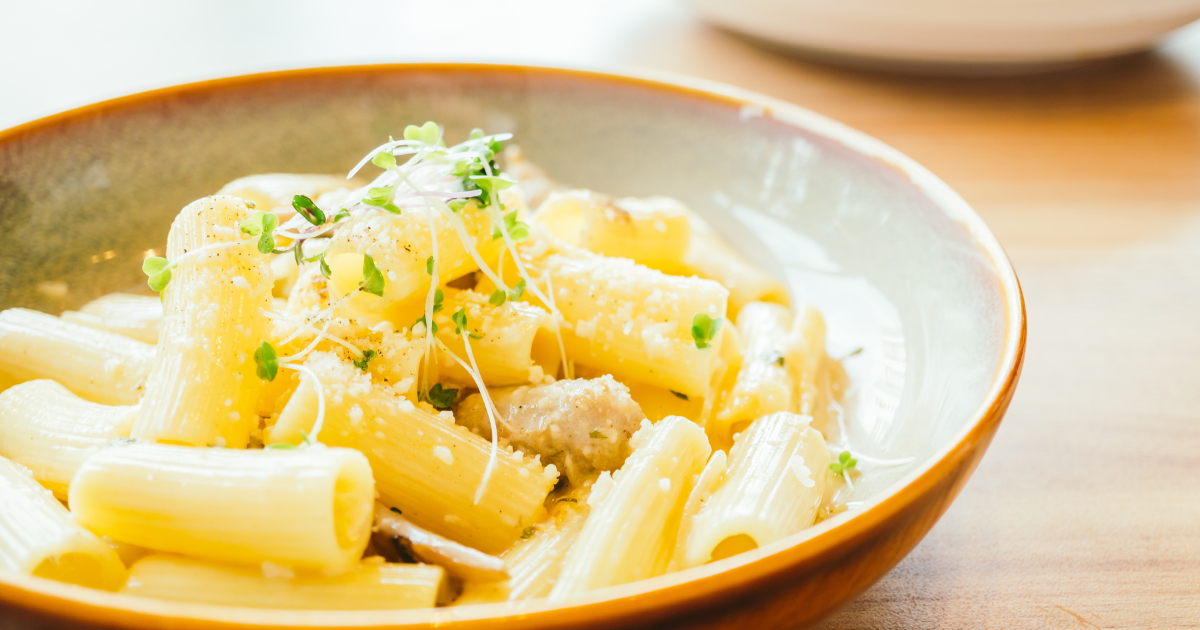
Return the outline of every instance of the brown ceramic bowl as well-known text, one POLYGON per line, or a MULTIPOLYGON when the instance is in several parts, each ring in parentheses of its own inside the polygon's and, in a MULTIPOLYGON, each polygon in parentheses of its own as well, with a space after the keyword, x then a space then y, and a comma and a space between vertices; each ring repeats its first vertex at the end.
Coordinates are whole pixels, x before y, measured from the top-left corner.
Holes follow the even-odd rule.
POLYGON ((242 175, 260 172, 340 172, 405 124, 437 119, 453 138, 476 126, 514 132, 528 156, 565 182, 621 195, 665 194, 681 198, 719 227, 742 251, 786 280, 796 299, 816 303, 827 316, 831 355, 860 351, 845 361, 854 380, 846 415, 857 450, 887 458, 912 458, 905 466, 862 468, 855 508, 785 540, 699 568, 589 593, 566 607, 534 602, 414 611, 336 612, 268 611, 172 603, 94 591, 14 574, 0 573, 0 615, 9 627, 233 628, 324 627, 563 628, 567 627, 798 628, 810 626, 866 589, 911 550, 945 511, 982 457, 1015 390, 1023 356, 1026 328, 1022 296, 1013 269, 986 226, 956 194, 922 167, 871 138, 801 108, 729 87, 692 80, 513 66, 429 64, 331 68, 266 74, 207 82, 136 95, 61 114, 0 133, 0 307, 27 306, 55 313, 105 293, 140 284, 142 252, 163 245, 172 216, 185 204, 242 175))

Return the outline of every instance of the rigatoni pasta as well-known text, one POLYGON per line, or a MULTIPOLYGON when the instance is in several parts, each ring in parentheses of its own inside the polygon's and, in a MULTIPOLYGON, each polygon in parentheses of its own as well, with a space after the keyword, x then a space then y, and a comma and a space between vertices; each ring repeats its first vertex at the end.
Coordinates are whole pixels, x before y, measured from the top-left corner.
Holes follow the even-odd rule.
POLYGON ((111 406, 92 403, 79 398, 57 382, 43 379, 23 383, 0 393, 0 455, 23 465, 31 470, 35 479, 61 499, 65 501, 71 479, 85 459, 115 439, 128 437, 137 413, 137 406, 111 406))
POLYGON ((151 344, 157 344, 163 313, 163 307, 160 299, 150 296, 119 293, 114 293, 96 299, 86 304, 77 311, 65 311, 59 316, 65 320, 106 331, 116 333, 151 344))

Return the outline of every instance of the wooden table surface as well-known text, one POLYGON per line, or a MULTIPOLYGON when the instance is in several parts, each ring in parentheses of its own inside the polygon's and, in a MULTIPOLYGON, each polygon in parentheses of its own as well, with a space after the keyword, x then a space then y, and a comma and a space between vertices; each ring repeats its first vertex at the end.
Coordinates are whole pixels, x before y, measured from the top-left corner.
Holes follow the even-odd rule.
POLYGON ((1028 305, 1029 343, 1024 376, 1006 420, 985 459, 955 504, 917 549, 876 586, 825 623, 821 628, 1200 628, 1200 31, 1184 31, 1153 52, 1043 76, 989 79, 906 78, 830 67, 776 54, 703 24, 670 0, 622 0, 588 6, 547 0, 504 2, 389 3, 191 4, 5 5, 4 13, 19 25, 0 44, 0 127, 108 96, 201 78, 283 67, 420 58, 515 59, 554 64, 652 67, 714 79, 798 103, 874 135, 928 166, 972 203, 1007 249, 1022 281, 1028 305), (56 45, 28 54, 48 28, 57 32, 56 45))

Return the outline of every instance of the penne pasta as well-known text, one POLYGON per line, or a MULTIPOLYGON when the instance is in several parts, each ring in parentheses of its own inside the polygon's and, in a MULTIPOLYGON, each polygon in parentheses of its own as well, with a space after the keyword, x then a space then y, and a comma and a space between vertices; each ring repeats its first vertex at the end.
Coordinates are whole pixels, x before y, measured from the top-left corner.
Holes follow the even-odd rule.
MULTIPOLYGON (((529 382, 540 382, 544 376, 557 374, 559 361, 557 352, 537 352, 537 347, 555 344, 549 314, 545 309, 525 302, 508 301, 497 307, 488 303, 488 296, 469 290, 445 289, 444 309, 433 319, 438 325, 437 338, 457 356, 465 356, 463 339, 452 319, 453 314, 462 308, 468 323, 467 332, 481 337, 470 341, 483 383, 489 386, 519 385, 529 382)), ((475 385, 471 377, 448 353, 439 353, 438 379, 461 385, 475 385)))
POLYGON ((827 414, 823 379, 829 378, 824 369, 828 358, 825 349, 825 325, 823 317, 817 309, 803 304, 795 320, 793 336, 797 339, 798 345, 796 366, 794 370, 798 389, 797 405, 799 413, 812 416, 819 425, 823 427, 827 414))
POLYGON ((156 297, 119 293, 113 293, 101 297, 86 304, 78 311, 66 311, 59 315, 62 319, 94 328, 123 335, 146 343, 157 344, 163 312, 161 300, 156 297))
POLYGON ((725 479, 704 503, 692 521, 680 567, 685 568, 699 565, 774 542, 808 527, 814 523, 826 485, 829 458, 823 436, 810 426, 811 417, 781 411, 756 420, 740 436, 730 453, 725 479))
POLYGON ((267 338, 267 321, 263 311, 271 307, 271 271, 267 259, 256 248, 254 239, 244 240, 238 226, 252 214, 243 201, 232 197, 207 197, 186 206, 175 219, 168 241, 167 258, 179 262, 167 287, 163 290, 164 316, 158 352, 132 435, 136 439, 186 445, 245 448, 251 432, 257 428, 257 408, 263 381, 256 375, 255 352, 267 338))
POLYGON ((644 579, 665 573, 675 548, 680 519, 695 476, 702 471, 711 451, 703 430, 683 417, 668 417, 653 426, 647 421, 633 438, 634 451, 625 464, 606 484, 606 473, 594 485, 588 501, 591 511, 577 540, 564 559, 561 574, 549 595, 551 601, 560 602, 585 591, 644 579))
POLYGON ((361 182, 348 180, 343 175, 309 174, 272 173, 247 176, 235 180, 222 187, 216 194, 241 198, 251 202, 256 209, 277 214, 282 223, 296 214, 292 204, 295 195, 304 195, 319 203, 324 203, 319 198, 324 195, 360 186, 361 182))
POLYGON ((732 389, 722 398, 721 405, 708 429, 722 444, 731 443, 733 435, 757 418, 780 411, 798 412, 797 382, 801 379, 804 368, 803 339, 793 333, 793 319, 789 309, 777 304, 761 302, 750 302, 738 313, 737 326, 740 331, 742 362, 732 389))
POLYGON ((697 478, 688 497, 682 514, 674 551, 667 572, 677 571, 684 567, 687 544, 696 516, 707 501, 724 480, 728 467, 727 454, 722 450, 716 450, 712 454, 704 469, 697 478))
POLYGON ((566 242, 606 256, 631 259, 640 264, 669 273, 680 273, 690 240, 689 210, 676 199, 661 197, 612 199, 589 190, 573 190, 561 193, 552 193, 537 213, 538 220, 566 242))
POLYGON ((0 569, 106 590, 117 590, 125 580, 126 570, 116 552, 95 535, 79 526, 64 506, 47 490, 38 484, 28 470, 0 456, 0 569))
POLYGON ((50 380, 36 380, 20 384, 0 394, 0 455, 23 465, 31 470, 35 479, 62 500, 67 498, 69 483, 84 460, 114 439, 128 437, 137 412, 137 406, 106 406, 83 400, 58 383, 50 380))
POLYGON ((129 405, 137 403, 145 389, 155 353, 155 346, 121 335, 66 321, 56 317, 27 309, 14 308, 0 312, 0 369, 18 382, 50 378, 56 380, 81 397, 96 403, 114 405, 129 405))
POLYGON ((365 560, 355 568, 334 576, 296 573, 285 568, 272 566, 250 567, 217 564, 177 556, 158 554, 141 559, 131 567, 128 580, 120 592, 125 594, 184 602, 251 608, 308 610, 369 610, 427 608, 434 606, 440 592, 446 588, 445 573, 441 567, 422 564, 386 564, 379 558, 365 560))
POLYGON ((106 447, 85 461, 72 481, 68 498, 75 520, 100 535, 155 550, 179 553, 214 561, 256 565, 266 562, 335 574, 354 567, 369 540, 374 501, 374 484, 366 457, 350 449, 313 447, 288 450, 245 450, 185 447, 156 444, 132 444, 106 447))
MULTIPOLYGON (((321 442, 359 450, 370 460, 381 503, 401 510, 403 516, 425 529, 489 553, 501 552, 518 539, 522 531, 535 521, 544 499, 559 476, 553 465, 544 469, 535 459, 501 449, 482 497, 475 499, 491 457, 491 443, 455 424, 449 413, 433 414, 386 389, 372 384, 368 374, 328 353, 316 352, 304 364, 314 374, 323 389, 325 404, 321 442)), ((305 376, 269 433, 266 443, 300 442, 312 429, 320 407, 314 380, 305 376)))

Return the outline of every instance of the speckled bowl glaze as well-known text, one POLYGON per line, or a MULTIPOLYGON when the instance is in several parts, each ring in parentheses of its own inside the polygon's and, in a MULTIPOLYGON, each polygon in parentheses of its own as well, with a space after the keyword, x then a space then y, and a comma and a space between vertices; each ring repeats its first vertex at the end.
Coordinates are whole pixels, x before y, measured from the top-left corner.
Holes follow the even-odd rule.
POLYGON ((111 291, 140 285, 143 251, 163 246, 171 219, 183 205, 242 175, 261 172, 340 172, 406 123, 438 120, 453 140, 475 127, 513 132, 528 155, 562 181, 621 195, 663 194, 678 197, 709 219, 754 261, 775 271, 797 299, 819 305, 828 320, 830 353, 845 359, 855 383, 845 404, 849 432, 857 449, 884 458, 912 458, 903 466, 864 468, 852 509, 782 541, 703 567, 588 593, 568 606, 551 606, 539 601, 417 611, 337 612, 262 611, 146 600, 0 573, 0 615, 7 627, 236 628, 317 627, 564 628, 568 627, 799 628, 812 625, 867 588, 912 549, 946 509, 982 457, 1014 392, 1023 358, 1026 326, 1023 301, 1014 271, 986 226, 949 187, 914 162, 869 137, 796 106, 720 85, 686 79, 511 66, 420 64, 313 69, 234 78, 165 89, 84 108, 0 132, 0 307, 27 306, 55 313, 111 291))

